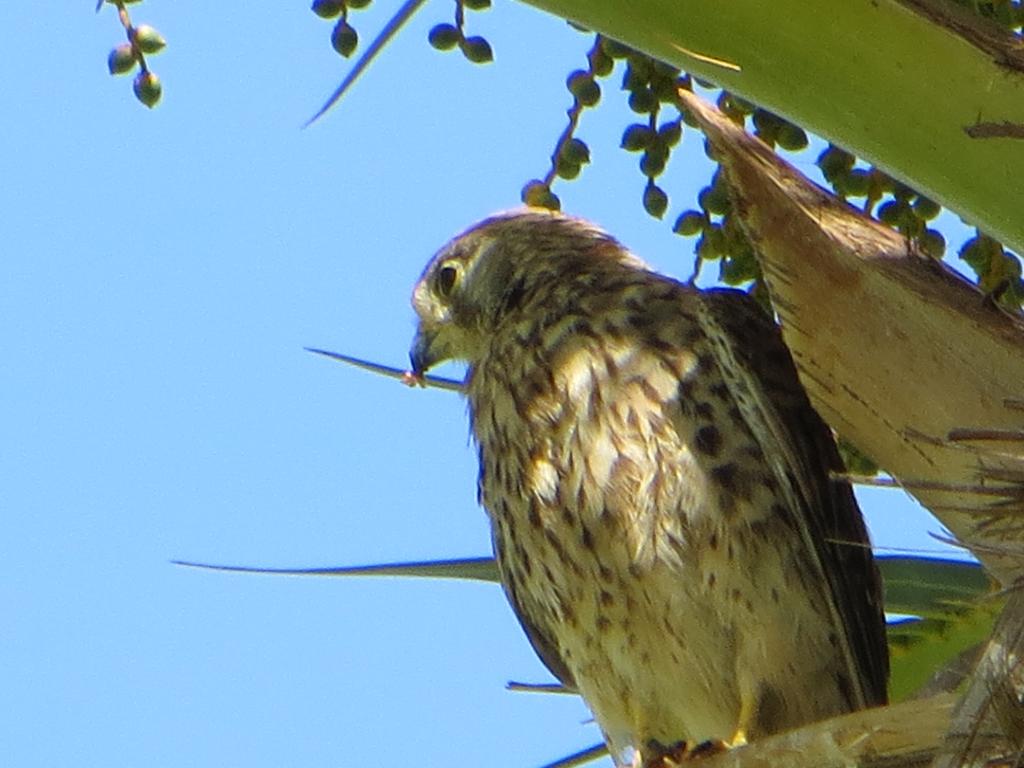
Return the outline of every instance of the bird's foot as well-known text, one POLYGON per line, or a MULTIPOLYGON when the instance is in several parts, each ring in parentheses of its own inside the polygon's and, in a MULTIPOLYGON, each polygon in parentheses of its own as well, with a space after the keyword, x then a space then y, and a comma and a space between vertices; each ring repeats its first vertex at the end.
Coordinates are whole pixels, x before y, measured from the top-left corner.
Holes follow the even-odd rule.
POLYGON ((419 387, 424 388, 427 386, 424 374, 422 373, 418 373, 408 370, 402 373, 401 379, 402 383, 410 387, 419 387))
POLYGON ((642 768, 674 768, 692 761, 718 754, 727 751, 731 746, 722 740, 709 740, 694 744, 684 741, 680 741, 668 746, 663 745, 657 742, 649 742, 648 747, 650 757, 645 757, 642 768))

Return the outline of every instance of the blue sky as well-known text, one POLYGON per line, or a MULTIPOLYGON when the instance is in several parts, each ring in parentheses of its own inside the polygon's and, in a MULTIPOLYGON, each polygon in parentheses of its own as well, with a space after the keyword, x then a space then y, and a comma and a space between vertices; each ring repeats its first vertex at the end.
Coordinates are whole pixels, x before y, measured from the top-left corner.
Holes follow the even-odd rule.
MULTIPOLYGON (((505 692, 506 680, 548 681, 495 586, 449 582, 251 577, 185 570, 168 564, 172 558, 272 566, 319 566, 482 555, 490 550, 485 517, 475 504, 475 464, 462 403, 451 393, 415 390, 305 353, 303 346, 320 346, 403 366, 414 326, 407 296, 427 258, 448 238, 488 213, 515 205, 524 180, 543 174, 569 102, 563 79, 582 63, 590 40, 554 18, 513 2, 469 17, 470 30, 491 40, 497 62, 484 68, 429 48, 426 30, 451 16, 450 3, 430 3, 334 112, 308 130, 299 129, 347 70, 328 44, 329 26, 300 5, 148 1, 131 7, 134 19, 156 25, 170 44, 151 64, 165 82, 164 102, 152 112, 134 102, 129 79, 106 75, 106 52, 122 38, 114 11, 83 1, 55 12, 31 3, 2 4, 0 69, 5 99, 0 166, 2 416, 0 579, 0 752, 10 766, 329 766, 373 764, 536 766, 599 740, 578 699, 505 692)), ((693 246, 641 211, 637 157, 617 149, 621 130, 631 121, 613 75, 600 109, 585 114, 579 135, 590 143, 594 162, 578 181, 557 188, 566 210, 597 220, 659 269, 684 277, 690 271, 693 246)), ((861 493, 877 545, 937 549, 928 533, 940 528, 897 491, 861 493)), ((691 205, 708 174, 698 134, 688 132, 663 184, 672 196, 669 218, 691 205)), ((397 5, 380 0, 353 19, 366 42, 397 5)))

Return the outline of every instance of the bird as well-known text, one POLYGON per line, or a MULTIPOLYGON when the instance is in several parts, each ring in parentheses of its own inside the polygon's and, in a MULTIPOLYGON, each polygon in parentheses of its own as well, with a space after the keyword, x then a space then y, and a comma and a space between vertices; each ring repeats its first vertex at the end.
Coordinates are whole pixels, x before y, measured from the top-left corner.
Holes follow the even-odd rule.
POLYGON ((580 694, 599 725, 615 766, 667 766, 712 744, 728 748, 836 715, 886 703, 888 666, 881 583, 863 518, 852 493, 831 431, 811 406, 779 329, 769 314, 745 292, 728 288, 698 289, 658 273, 596 225, 562 213, 526 208, 499 213, 476 224, 442 247, 427 264, 412 293, 417 326, 409 355, 413 380, 447 359, 467 363, 464 391, 479 462, 477 494, 490 522, 495 558, 506 597, 540 659, 566 688, 580 694))

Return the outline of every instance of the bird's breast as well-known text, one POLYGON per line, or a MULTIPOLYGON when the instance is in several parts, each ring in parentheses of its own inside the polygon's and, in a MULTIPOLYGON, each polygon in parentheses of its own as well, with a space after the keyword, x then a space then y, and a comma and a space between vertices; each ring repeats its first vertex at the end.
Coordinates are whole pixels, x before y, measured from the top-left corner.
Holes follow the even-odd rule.
POLYGON ((474 371, 469 392, 474 434, 481 454, 480 498, 496 525, 548 542, 554 534, 580 545, 598 540, 598 530, 615 532, 608 542, 628 555, 634 568, 647 566, 659 557, 679 557, 688 511, 699 516, 707 496, 706 479, 693 452, 691 430, 679 402, 680 384, 696 374, 697 356, 688 348, 669 351, 651 349, 626 336, 602 333, 600 345, 588 335, 576 334, 550 349, 507 349, 474 371))

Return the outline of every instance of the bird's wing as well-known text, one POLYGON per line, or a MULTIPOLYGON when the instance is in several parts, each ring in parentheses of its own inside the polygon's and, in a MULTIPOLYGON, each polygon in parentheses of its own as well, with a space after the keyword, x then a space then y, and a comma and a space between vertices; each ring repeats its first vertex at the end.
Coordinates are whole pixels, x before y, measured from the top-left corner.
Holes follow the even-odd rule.
MULTIPOLYGON (((501 581, 508 600, 531 645, 543 663, 565 688, 571 691, 576 691, 576 685, 573 677, 561 655, 557 644, 544 630, 545 622, 535 621, 517 594, 514 580, 507 578, 503 575, 501 581)), ((493 538, 496 558, 500 569, 502 560, 498 549, 501 545, 498 537, 493 538)))
POLYGON ((835 622, 846 630, 847 654, 866 706, 886 703, 889 665, 885 632, 881 578, 873 559, 867 532, 849 483, 831 476, 831 472, 843 472, 843 465, 829 428, 813 408, 797 376, 795 365, 776 325, 751 297, 741 291, 718 289, 701 294, 699 319, 718 356, 725 359, 734 372, 728 384, 745 389, 747 397, 738 396, 746 420, 761 442, 765 457, 771 457, 777 481, 787 491, 808 550, 815 554, 823 578, 829 583, 835 622))

